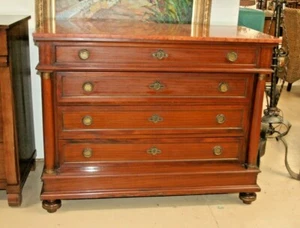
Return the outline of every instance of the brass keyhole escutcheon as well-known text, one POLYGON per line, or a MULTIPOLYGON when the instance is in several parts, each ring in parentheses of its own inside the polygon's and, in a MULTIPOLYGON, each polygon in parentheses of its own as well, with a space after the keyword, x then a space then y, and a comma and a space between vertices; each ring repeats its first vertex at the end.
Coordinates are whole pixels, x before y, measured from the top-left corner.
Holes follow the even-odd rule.
POLYGON ((158 91, 164 88, 165 88, 164 84, 160 83, 162 82, 156 81, 155 82, 149 85, 149 89, 150 88, 154 90, 158 91))
POLYGON ((154 156, 163 152, 159 149, 155 147, 153 147, 149 149, 148 148, 147 153, 153 155, 154 156))
POLYGON ((228 91, 229 89, 229 85, 227 83, 223 82, 219 84, 218 88, 220 92, 224 93, 228 91))
POLYGON ((213 151, 214 155, 219 156, 223 153, 223 148, 220 146, 215 146, 213 149, 213 151))
POLYGON ((88 93, 92 92, 94 87, 93 83, 89 82, 85 82, 82 86, 83 90, 88 93))
POLYGON ((93 120, 91 116, 85 116, 84 118, 83 116, 82 123, 86 126, 90 126, 92 124, 93 120))
POLYGON ((230 52, 228 52, 227 55, 227 60, 231 62, 235 62, 237 60, 238 56, 238 54, 236 52, 232 51, 230 52))
POLYGON ((161 60, 168 57, 168 54, 164 51, 161 49, 157 50, 159 51, 153 53, 152 56, 157 59, 160 60, 161 60))
POLYGON ((92 149, 90 148, 86 148, 82 151, 82 155, 86 158, 88 158, 92 157, 93 153, 92 149))
POLYGON ((153 115, 149 118, 147 119, 151 122, 156 123, 163 121, 163 118, 156 114, 153 115))
POLYGON ((79 58, 82 60, 87 60, 90 56, 90 54, 88 50, 87 49, 83 49, 79 51, 78 54, 79 58))
POLYGON ((216 117, 217 123, 222 124, 224 123, 226 119, 224 114, 218 114, 216 117))

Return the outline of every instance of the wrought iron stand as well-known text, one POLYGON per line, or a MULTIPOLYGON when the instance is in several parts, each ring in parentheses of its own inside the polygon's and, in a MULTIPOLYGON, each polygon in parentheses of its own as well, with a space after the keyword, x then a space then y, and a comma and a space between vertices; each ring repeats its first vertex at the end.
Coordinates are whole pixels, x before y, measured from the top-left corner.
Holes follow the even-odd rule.
MULTIPOLYGON (((294 172, 291 168, 288 161, 288 144, 284 138, 288 133, 292 125, 286 120, 284 120, 281 114, 281 110, 277 106, 283 86, 284 82, 282 84, 281 88, 277 90, 278 72, 279 67, 278 64, 278 58, 285 56, 287 54, 279 46, 274 48, 272 65, 273 69, 272 79, 270 84, 266 86, 266 91, 267 107, 264 111, 264 115, 262 118, 261 137, 261 141, 259 151, 258 165, 259 163, 260 157, 264 155, 265 151, 266 144, 267 138, 276 138, 277 141, 281 141, 285 148, 285 165, 291 177, 297 180, 300 180, 300 172, 298 173, 294 172)), ((272 2, 274 5, 274 12, 271 21, 269 31, 275 18, 275 34, 271 34, 276 37, 280 36, 281 21, 282 17, 281 18, 283 8, 286 2, 285 0, 275 0, 272 2)))

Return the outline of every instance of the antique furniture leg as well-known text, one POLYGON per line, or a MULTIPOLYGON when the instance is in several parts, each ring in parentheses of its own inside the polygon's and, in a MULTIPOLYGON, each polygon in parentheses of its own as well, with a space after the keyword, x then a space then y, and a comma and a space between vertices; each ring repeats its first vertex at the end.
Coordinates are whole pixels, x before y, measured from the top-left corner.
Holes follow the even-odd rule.
POLYGON ((254 201, 256 200, 256 193, 245 193, 243 192, 239 194, 239 198, 243 201, 244 204, 250 204, 254 201))
POLYGON ((61 206, 61 200, 43 200, 42 205, 42 207, 46 210, 48 211, 46 212, 52 213, 56 212, 58 208, 59 209, 61 206))
POLYGON ((22 202, 22 196, 21 192, 17 193, 7 193, 7 198, 9 206, 13 207, 20 206, 22 202))
MULTIPOLYGON (((43 117, 44 136, 45 164, 43 176, 43 179, 47 178, 48 175, 55 175, 55 143, 54 139, 55 135, 54 130, 54 113, 52 101, 53 100, 52 87, 51 73, 45 71, 42 75, 42 80, 43 98, 42 96, 43 104, 43 111, 44 119, 43 117)), ((50 213, 57 212, 55 211, 61 207, 61 201, 57 199, 58 200, 46 200, 44 199, 42 204, 44 209, 45 209, 50 213)))

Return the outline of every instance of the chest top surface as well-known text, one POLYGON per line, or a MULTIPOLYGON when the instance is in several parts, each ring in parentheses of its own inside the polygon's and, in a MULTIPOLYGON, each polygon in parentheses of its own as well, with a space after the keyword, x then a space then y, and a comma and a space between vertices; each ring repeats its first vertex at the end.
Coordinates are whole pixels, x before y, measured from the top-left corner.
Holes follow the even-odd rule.
POLYGON ((44 22, 41 27, 38 28, 34 34, 35 40, 62 40, 84 41, 88 40, 93 41, 118 40, 122 41, 127 40, 154 41, 158 40, 167 41, 197 41, 220 42, 235 42, 258 43, 263 43, 276 44, 280 40, 271 36, 245 27, 233 26, 220 26, 193 24, 172 24, 160 23, 144 22, 129 20, 87 20, 82 19, 78 20, 49 20, 44 22))

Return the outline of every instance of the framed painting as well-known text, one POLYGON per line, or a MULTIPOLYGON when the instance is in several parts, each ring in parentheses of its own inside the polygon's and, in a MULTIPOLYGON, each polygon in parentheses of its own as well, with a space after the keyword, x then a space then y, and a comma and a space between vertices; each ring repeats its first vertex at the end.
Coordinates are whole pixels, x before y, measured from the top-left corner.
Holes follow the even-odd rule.
POLYGON ((45 19, 76 19, 80 18, 101 19, 122 19, 137 20, 161 23, 180 23, 188 24, 192 23, 203 24, 209 24, 210 19, 211 3, 212 0, 36 0, 35 4, 36 10, 36 23, 37 27, 41 25, 45 19))

